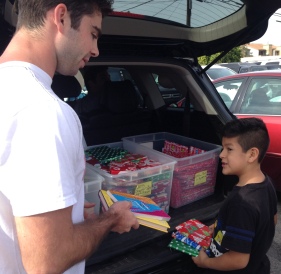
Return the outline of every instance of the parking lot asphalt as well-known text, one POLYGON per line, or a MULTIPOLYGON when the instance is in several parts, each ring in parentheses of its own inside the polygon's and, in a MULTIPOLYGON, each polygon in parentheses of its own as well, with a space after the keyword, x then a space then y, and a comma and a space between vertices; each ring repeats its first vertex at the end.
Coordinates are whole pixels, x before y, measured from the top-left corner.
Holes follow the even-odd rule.
POLYGON ((277 193, 278 199, 278 219, 276 227, 275 236, 271 247, 267 254, 270 260, 271 264, 271 274, 280 274, 281 272, 281 193, 277 193))

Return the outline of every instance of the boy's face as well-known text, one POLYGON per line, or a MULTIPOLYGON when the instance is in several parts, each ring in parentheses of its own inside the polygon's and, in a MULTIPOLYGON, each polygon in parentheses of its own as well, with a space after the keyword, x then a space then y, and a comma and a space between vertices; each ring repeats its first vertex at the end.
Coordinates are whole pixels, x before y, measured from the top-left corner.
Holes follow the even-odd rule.
POLYGON ((242 148, 238 142, 238 137, 230 138, 223 137, 222 142, 222 146, 223 148, 220 154, 220 157, 222 161, 222 173, 225 175, 235 175, 240 176, 246 171, 249 154, 248 152, 243 152, 242 148))

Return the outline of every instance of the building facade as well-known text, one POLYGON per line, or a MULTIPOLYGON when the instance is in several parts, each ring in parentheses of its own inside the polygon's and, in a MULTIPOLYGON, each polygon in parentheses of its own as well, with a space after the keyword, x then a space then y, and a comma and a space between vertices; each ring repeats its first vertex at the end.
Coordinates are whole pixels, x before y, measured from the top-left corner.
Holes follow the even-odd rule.
POLYGON ((276 46, 272 44, 261 44, 251 43, 245 45, 246 55, 246 57, 241 58, 241 62, 260 61, 272 60, 281 59, 281 46, 276 46))

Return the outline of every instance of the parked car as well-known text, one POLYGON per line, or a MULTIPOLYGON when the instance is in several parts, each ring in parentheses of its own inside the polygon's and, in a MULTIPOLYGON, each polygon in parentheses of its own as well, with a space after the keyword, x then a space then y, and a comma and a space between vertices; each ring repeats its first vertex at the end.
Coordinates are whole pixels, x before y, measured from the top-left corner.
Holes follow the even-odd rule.
POLYGON ((267 66, 263 65, 249 65, 245 66, 241 66, 238 72, 239 73, 253 72, 256 71, 263 71, 268 70, 267 66))
MULTIPOLYGON (((273 179, 277 190, 281 192, 281 144, 280 140, 281 130, 281 71, 262 71, 257 72, 245 73, 221 78, 213 81, 213 83, 229 110, 238 118, 249 117, 259 117, 266 123, 270 137, 270 145, 267 153, 262 165, 263 170, 273 179)), ((185 107, 185 100, 183 99, 177 103, 177 107, 185 107)))
POLYGON ((241 66, 238 72, 239 73, 253 72, 258 71, 275 70, 281 69, 281 66, 279 65, 250 65, 246 66, 241 66))
POLYGON ((239 73, 243 73, 256 71, 271 70, 281 69, 281 64, 280 66, 278 62, 269 63, 265 64, 259 64, 259 62, 254 63, 248 62, 236 62, 232 63, 221 63, 218 65, 225 67, 231 68, 232 69, 236 72, 239 73))
POLYGON ((275 64, 268 64, 267 66, 266 64, 267 70, 281 70, 281 65, 275 64))
MULTIPOLYGON (((235 71, 227 67, 225 67, 218 65, 212 65, 206 72, 206 73, 209 77, 212 81, 213 80, 223 77, 238 74, 235 71)), ((205 68, 205 66, 202 66, 202 68, 205 68)))
POLYGON ((213 82, 215 86, 232 113, 236 115, 238 118, 255 116, 263 119, 267 126, 271 140, 269 148, 263 163, 263 170, 272 177, 276 185, 277 190, 281 191, 281 144, 280 140, 281 128, 281 72, 277 71, 261 71, 259 72, 245 73, 219 79, 213 82))
POLYGON ((225 67, 227 67, 233 70, 237 73, 239 73, 239 72, 241 68, 246 66, 247 67, 253 65, 258 65, 258 62, 231 62, 229 63, 219 63, 218 65, 225 67))
POLYGON ((273 60, 269 60, 261 62, 261 65, 281 65, 281 62, 280 57, 279 59, 273 60))
MULTIPOLYGON (((224 1, 217 5, 210 1, 193 1, 191 16, 185 3, 171 2, 168 7, 165 1, 149 1, 138 4, 132 1, 114 1, 114 12, 103 20, 102 36, 99 40, 100 57, 89 60, 88 66, 101 66, 121 68, 130 75, 142 96, 144 104, 140 107, 136 98, 134 85, 127 79, 118 84, 114 81, 112 93, 106 95, 103 101, 104 107, 101 111, 80 118, 87 146, 118 142, 123 137, 140 134, 158 132, 168 132, 217 145, 221 144, 220 130, 226 122, 236 118, 227 108, 210 79, 198 64, 197 60, 199 56, 208 55, 231 49, 231 47, 245 44, 262 36, 267 28, 267 21, 278 8, 275 0, 260 0, 257 5, 255 0, 241 1, 224 1), (154 75, 158 75, 160 85, 165 88, 174 88, 184 97, 188 98, 193 108, 179 109, 166 107, 154 75)), ((121 235, 110 233, 95 253, 86 260, 85 274, 96 273, 196 273, 191 258, 180 252, 172 251, 167 247, 171 239, 171 233, 177 225, 191 218, 195 218, 207 224, 212 224, 235 178, 221 174, 221 165, 218 165, 214 190, 209 196, 177 208, 169 208, 169 215, 171 216, 169 233, 164 233, 144 227, 121 235)), ((14 31, 16 16, 13 12, 12 1, 8 0, 0 8, 0 49, 4 49, 14 31)), ((82 90, 80 85, 77 92, 82 90)))

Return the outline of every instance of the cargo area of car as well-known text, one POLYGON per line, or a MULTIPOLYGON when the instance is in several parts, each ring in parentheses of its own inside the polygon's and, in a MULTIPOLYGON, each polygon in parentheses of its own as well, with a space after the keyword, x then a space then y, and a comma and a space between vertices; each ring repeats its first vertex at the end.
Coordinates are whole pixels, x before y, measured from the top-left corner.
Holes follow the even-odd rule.
MULTIPOLYGON (((194 74, 199 73, 191 68, 187 63, 177 62, 169 60, 164 65, 163 60, 155 59, 155 62, 151 61, 147 62, 141 61, 115 62, 111 64, 108 62, 95 62, 88 65, 93 66, 107 66, 109 71, 113 69, 125 72, 126 77, 119 79, 113 78, 108 89, 104 92, 102 100, 103 104, 101 109, 96 110, 89 114, 78 113, 80 119, 83 127, 84 135, 87 145, 93 145, 120 141, 123 137, 154 132, 158 132, 165 131, 213 143, 220 144, 220 139, 219 132, 222 125, 221 119, 226 119, 217 114, 219 110, 214 109, 215 103, 212 105, 208 100, 211 95, 202 93, 202 84, 194 79, 194 74), (182 98, 187 98, 190 104, 185 107, 178 108, 173 105, 182 98), (167 100, 166 93, 175 98, 167 100), (121 85, 129 81, 130 85, 121 85)), ((218 108, 222 101, 219 96, 217 104, 218 108)), ((213 88, 211 84, 208 79, 208 84, 213 88)))
MULTIPOLYGON (((213 144, 220 145, 220 131, 222 123, 214 107, 209 104, 204 98, 208 96, 202 92, 202 83, 196 81, 196 76, 192 75, 198 73, 193 70, 191 65, 179 63, 173 61, 171 65, 158 63, 151 67, 150 63, 140 62, 104 64, 110 67, 114 66, 130 72, 130 77, 135 87, 142 96, 141 104, 137 105, 137 110, 126 111, 124 102, 127 98, 121 96, 113 100, 118 113, 112 113, 108 109, 98 113, 92 113, 92 119, 97 121, 99 118, 101 127, 97 128, 97 123, 93 123, 91 129, 85 117, 80 116, 86 141, 88 146, 106 145, 115 142, 120 142, 122 138, 136 135, 153 134, 159 132, 166 132, 188 138, 213 144), (178 108, 165 103, 165 98, 162 97, 157 84, 151 75, 156 74, 166 78, 159 81, 168 88, 172 88, 181 94, 181 98, 188 98, 190 105, 186 107, 178 108), (100 117, 102 117, 115 117, 109 121, 100 117), (146 126, 138 126, 141 119, 146 126), (116 106, 121 98, 120 107, 116 106), (190 89, 185 88, 187 82, 190 89)), ((191 262, 191 258, 180 252, 171 250, 168 245, 171 240, 171 233, 178 224, 190 219, 195 218, 207 224, 212 224, 227 193, 231 186, 230 180, 226 183, 224 177, 221 173, 221 168, 218 164, 214 193, 191 203, 175 208, 169 207, 169 215, 171 216, 169 233, 165 233, 141 226, 140 228, 121 235, 111 232, 98 249, 86 262, 85 273, 167 273, 171 271, 175 273, 196 273, 196 267, 191 262)), ((127 101, 128 110, 131 106, 127 101)), ((99 61, 97 65, 103 65, 99 61)))

